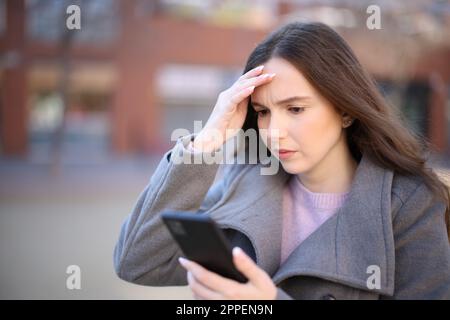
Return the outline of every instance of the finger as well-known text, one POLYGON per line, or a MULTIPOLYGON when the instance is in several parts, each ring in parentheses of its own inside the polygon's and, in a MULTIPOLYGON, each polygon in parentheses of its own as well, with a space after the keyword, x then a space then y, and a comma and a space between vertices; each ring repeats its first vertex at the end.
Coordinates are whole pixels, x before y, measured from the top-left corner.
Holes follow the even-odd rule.
POLYGON ((261 284, 263 280, 266 280, 267 274, 263 270, 259 268, 253 260, 238 247, 233 248, 233 260, 236 267, 242 274, 246 276, 248 280, 256 285, 261 284))
POLYGON ((188 273, 187 277, 189 286, 193 294, 196 299, 220 300, 224 298, 222 295, 218 293, 213 291, 205 286, 195 279, 195 278, 191 272, 188 272, 188 273))
POLYGON ((276 74, 274 73, 266 73, 260 75, 256 77, 254 77, 237 82, 236 87, 238 89, 242 89, 251 86, 259 86, 268 83, 274 78, 276 74))
POLYGON ((247 79, 255 76, 260 74, 264 68, 264 65, 261 65, 257 67, 250 70, 241 76, 240 77, 239 79, 247 79))
POLYGON ((181 258, 179 260, 183 267, 185 268, 193 274, 196 280, 197 280, 205 286, 216 292, 222 293, 225 288, 235 285, 237 282, 233 280, 223 277, 217 274, 206 269, 193 261, 187 259, 181 258))
POLYGON ((205 299, 193 293, 193 296, 195 300, 205 300, 205 299))
POLYGON ((250 96, 253 92, 255 88, 255 86, 252 86, 245 89, 239 91, 230 98, 231 102, 236 105, 243 101, 246 98, 250 96))

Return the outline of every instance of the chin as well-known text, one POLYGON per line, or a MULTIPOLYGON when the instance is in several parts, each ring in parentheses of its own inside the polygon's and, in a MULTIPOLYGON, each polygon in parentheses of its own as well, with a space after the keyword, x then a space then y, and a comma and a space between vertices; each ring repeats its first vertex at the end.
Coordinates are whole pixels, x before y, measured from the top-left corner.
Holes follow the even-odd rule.
POLYGON ((311 168, 311 166, 303 161, 286 161, 282 162, 280 161, 281 164, 283 168, 287 173, 292 174, 300 174, 309 171, 311 168))

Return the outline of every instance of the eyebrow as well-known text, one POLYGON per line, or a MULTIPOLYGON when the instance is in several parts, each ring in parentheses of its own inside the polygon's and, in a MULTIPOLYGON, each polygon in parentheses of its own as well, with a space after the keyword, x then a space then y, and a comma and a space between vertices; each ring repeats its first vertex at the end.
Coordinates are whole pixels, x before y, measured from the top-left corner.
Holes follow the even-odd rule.
MULTIPOLYGON (((311 99, 311 97, 309 96, 293 96, 276 102, 276 105, 280 105, 285 104, 291 102, 302 101, 306 101, 311 99)), ((250 103, 254 106, 260 106, 258 107, 268 108, 262 104, 258 102, 253 101, 250 103)))

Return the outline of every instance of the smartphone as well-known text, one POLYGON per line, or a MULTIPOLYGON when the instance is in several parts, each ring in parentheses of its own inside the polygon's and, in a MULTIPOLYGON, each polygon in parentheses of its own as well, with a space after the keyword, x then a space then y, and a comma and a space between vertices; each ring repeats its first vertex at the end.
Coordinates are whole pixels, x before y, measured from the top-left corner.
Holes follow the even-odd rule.
POLYGON ((225 235, 213 219, 207 216, 190 212, 176 211, 164 211, 161 215, 163 221, 174 239, 178 244, 186 258, 196 262, 209 270, 231 279, 243 283, 247 282, 247 279, 242 273, 238 271, 234 265, 232 257, 232 247, 225 235))

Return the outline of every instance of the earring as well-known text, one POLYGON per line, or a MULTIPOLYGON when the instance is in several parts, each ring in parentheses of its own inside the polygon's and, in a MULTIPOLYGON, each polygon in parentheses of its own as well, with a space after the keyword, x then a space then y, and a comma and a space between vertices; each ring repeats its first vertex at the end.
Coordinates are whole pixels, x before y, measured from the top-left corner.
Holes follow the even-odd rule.
POLYGON ((353 123, 353 119, 348 119, 343 122, 344 128, 348 127, 353 123))

